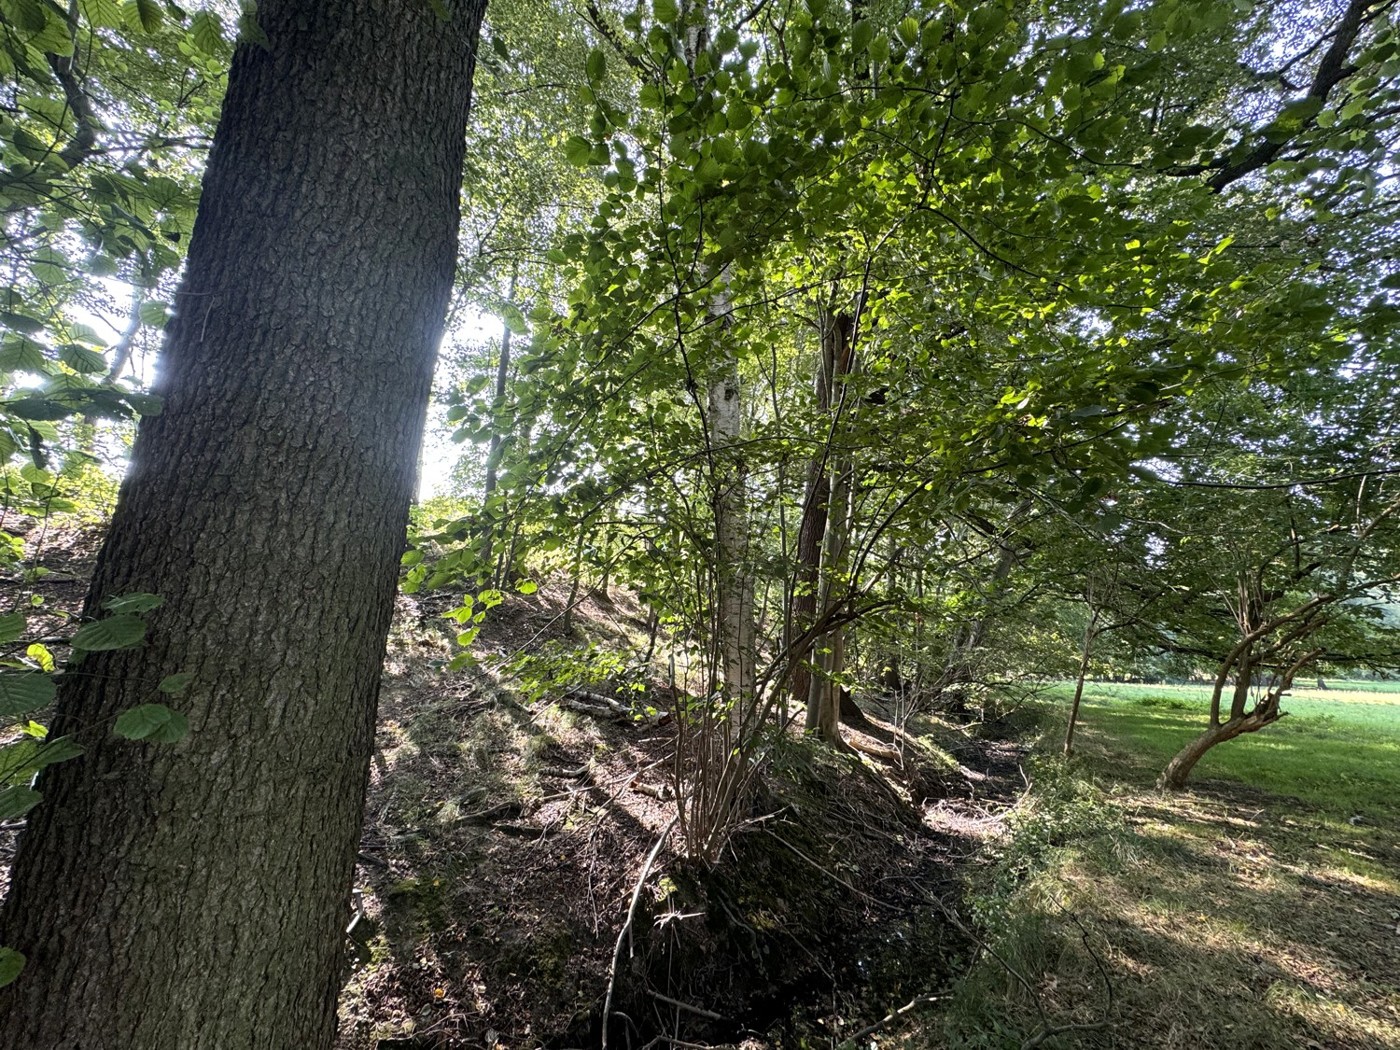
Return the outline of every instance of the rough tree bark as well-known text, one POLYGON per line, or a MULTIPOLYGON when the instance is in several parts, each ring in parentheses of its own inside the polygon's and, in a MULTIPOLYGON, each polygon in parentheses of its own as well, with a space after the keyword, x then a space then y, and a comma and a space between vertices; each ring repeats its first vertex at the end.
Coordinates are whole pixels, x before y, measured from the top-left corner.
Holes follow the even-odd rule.
POLYGON ((76 734, 89 749, 83 758, 45 771, 43 796, 19 847, 0 938, 29 957, 24 974, 0 995, 0 1046, 8 1050, 314 1050, 331 1046, 347 904, 372 744, 380 669, 434 359, 454 270, 460 178, 475 45, 485 0, 450 0, 445 21, 427 0, 263 0, 256 13, 268 43, 237 50, 159 381, 165 412, 143 420, 128 476, 94 575, 86 611, 123 592, 162 594, 143 649, 88 655, 78 674, 65 675, 53 731, 76 734), (143 745, 113 738, 110 725, 122 710, 157 699, 154 683, 187 670, 195 683, 171 704, 188 715, 192 732, 176 746, 143 745))
MULTIPOLYGON (((830 495, 830 475, 828 471, 828 448, 823 446, 810 457, 807 465, 803 504, 795 553, 796 567, 787 627, 790 638, 800 638, 815 622, 819 585, 822 542, 826 532, 830 495)), ((824 417, 830 414, 833 371, 839 353, 837 349, 838 327, 835 320, 823 310, 818 359, 814 379, 813 394, 816 411, 824 417)), ((807 662, 812 654, 809 646, 793 654, 793 665, 789 680, 793 707, 805 708, 811 685, 811 671, 807 662)))
MULTIPOLYGON (((855 317, 825 308, 819 311, 821 349, 813 387, 817 411, 829 420, 827 442, 809 460, 804 509, 799 531, 794 597, 790 614, 792 637, 799 637, 829 612, 832 599, 830 574, 836 571, 836 560, 843 557, 848 523, 849 463, 832 461, 831 448, 842 406, 837 387, 853 366, 855 317)), ((839 743, 838 710, 829 678, 841 672, 842 648, 839 631, 817 636, 810 647, 793 654, 794 667, 790 677, 793 702, 806 707, 806 730, 831 743, 839 743)))

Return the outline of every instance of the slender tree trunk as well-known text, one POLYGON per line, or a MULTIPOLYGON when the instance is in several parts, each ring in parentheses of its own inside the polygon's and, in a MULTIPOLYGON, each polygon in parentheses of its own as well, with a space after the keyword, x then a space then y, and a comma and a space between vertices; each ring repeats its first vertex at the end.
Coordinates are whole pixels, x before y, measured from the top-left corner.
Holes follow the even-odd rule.
POLYGON ((1100 613, 1095 609, 1086 628, 1083 640, 1080 663, 1064 743, 1064 754, 1068 757, 1072 752, 1074 735, 1077 724, 1082 698, 1093 646, 1098 634, 1097 625, 1100 613))
POLYGON ((29 958, 20 980, 0 994, 0 1048, 19 1050, 322 1050, 332 1044, 345 919, 373 738, 379 678, 435 354, 454 271, 464 130, 482 0, 455 1, 445 22, 420 0, 263 0, 256 14, 268 43, 239 47, 209 162, 186 275, 161 364, 162 415, 144 418, 113 522, 98 562, 86 608, 94 616, 105 598, 134 591, 161 594, 144 648, 87 655, 78 674, 65 674, 53 730, 82 740, 86 755, 44 771, 39 805, 20 844, 0 937, 29 958), (133 744, 110 733, 119 712, 161 698, 188 715, 191 733, 178 745, 133 744), (154 685, 175 672, 193 672, 194 684, 178 698, 162 698, 154 685))
MULTIPOLYGON (((483 489, 483 518, 480 563, 491 578, 492 583, 498 586, 503 582, 493 570, 493 549, 497 533, 504 518, 498 519, 492 506, 492 498, 498 486, 498 472, 503 452, 504 438, 496 421, 504 404, 510 371, 512 330, 508 323, 503 323, 492 409, 493 419, 491 436, 488 451, 483 489)), ((508 303, 513 306, 517 287, 518 268, 512 271, 507 298, 508 303)))
POLYGON ((584 522, 580 522, 578 535, 572 560, 570 577, 571 581, 570 590, 563 615, 562 630, 566 636, 572 636, 574 627, 574 611, 578 602, 582 581, 582 561, 586 535, 584 522))
POLYGON ((730 326, 727 275, 721 274, 711 311, 719 327, 724 357, 708 388, 708 410, 712 459, 711 470, 712 502, 715 524, 715 578, 720 685, 726 698, 746 708, 753 698, 752 576, 748 562, 748 524, 744 466, 736 448, 742 436, 742 394, 737 360, 727 345, 726 334, 730 326))
MULTIPOLYGON (((827 586, 821 579, 823 546, 829 530, 832 501, 830 438, 834 436, 833 401, 836 380, 848 371, 851 355, 852 318, 825 308, 819 310, 820 346, 812 392, 819 417, 827 422, 828 442, 809 459, 797 548, 793 599, 789 617, 791 637, 798 638, 816 622, 818 608, 825 606, 827 586)), ((819 639, 813 645, 791 655, 794 662, 789 678, 792 702, 807 709, 807 732, 816 731, 815 713, 823 687, 813 677, 809 664, 822 664, 822 674, 830 673, 829 663, 817 653, 819 639)))
MULTIPOLYGON (((832 513, 829 518, 822 562, 821 596, 820 611, 823 617, 828 616, 842 596, 836 590, 847 567, 847 549, 851 521, 852 469, 848 461, 839 465, 832 489, 832 513)), ((839 727, 839 686, 836 680, 844 671, 845 653, 845 627, 837 627, 818 639, 817 646, 826 650, 821 673, 813 677, 808 699, 807 728, 825 742, 838 745, 842 742, 839 727)))
MULTIPOLYGON (((790 637, 797 639, 811 627, 815 620, 819 589, 821 550, 829 510, 830 486, 829 478, 820 458, 815 457, 810 461, 795 556, 797 566, 788 621, 790 637)), ((805 707, 812 679, 809 663, 811 649, 792 653, 793 668, 789 678, 793 706, 805 707)))

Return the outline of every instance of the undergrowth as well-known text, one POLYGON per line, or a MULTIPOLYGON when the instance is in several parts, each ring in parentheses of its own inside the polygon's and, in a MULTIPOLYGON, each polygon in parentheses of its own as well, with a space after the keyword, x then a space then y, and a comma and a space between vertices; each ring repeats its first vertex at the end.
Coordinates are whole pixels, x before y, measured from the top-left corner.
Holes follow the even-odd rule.
POLYGON ((944 1037, 949 1048, 1015 1048, 1049 1024, 1040 1001, 1040 975, 1054 969, 1064 954, 1073 925, 1060 921, 1073 906, 1061 877, 1066 867, 1079 862, 1116 869, 1133 850, 1121 813, 1102 786, 1057 759, 1036 756, 1029 764, 1031 788, 1006 818, 1006 832, 996 848, 990 872, 969 888, 968 900, 980 944, 977 959, 958 986, 944 1017, 944 1037))

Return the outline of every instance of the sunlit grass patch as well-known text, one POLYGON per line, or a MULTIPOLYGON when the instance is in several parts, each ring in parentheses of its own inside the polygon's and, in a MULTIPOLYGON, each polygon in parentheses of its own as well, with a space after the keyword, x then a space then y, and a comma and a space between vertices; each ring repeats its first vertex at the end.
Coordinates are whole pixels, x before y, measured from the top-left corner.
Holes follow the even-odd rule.
MULTIPOLYGON (((1000 899, 1000 925, 985 925, 989 946, 937 1034, 926 1027, 903 1046, 1014 1047, 1049 1026, 1089 1025, 1039 1043, 1049 1047, 1251 1048, 1400 1048, 1400 708, 1377 690, 1338 690, 1299 700, 1283 724, 1217 748, 1199 765, 1191 791, 1169 795, 1154 790, 1155 776, 1174 752, 1205 726, 1206 694, 1177 687, 1094 687, 1086 695, 1081 745, 1072 764, 1037 779, 1027 813, 1058 798, 1073 798, 1103 819, 1056 825, 1070 834, 1039 854, 1039 866, 1027 873, 1014 835, 1001 864, 1020 865, 1024 876, 1000 899)), ((1053 749, 1064 711, 1048 710, 1047 750, 1053 749)))

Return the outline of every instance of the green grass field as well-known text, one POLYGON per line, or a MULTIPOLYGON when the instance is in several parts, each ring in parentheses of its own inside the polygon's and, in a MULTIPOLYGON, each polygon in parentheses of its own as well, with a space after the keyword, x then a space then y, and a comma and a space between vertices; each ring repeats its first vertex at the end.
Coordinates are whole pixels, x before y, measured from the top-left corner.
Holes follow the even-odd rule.
MULTIPOLYGON (((1378 820, 1394 820, 1400 813, 1400 682, 1335 682, 1326 691, 1297 689, 1283 704, 1288 716, 1264 730, 1221 745, 1206 755, 1193 774, 1193 781, 1222 780, 1239 782, 1280 795, 1296 797, 1335 816, 1348 818, 1358 814, 1378 820)), ((1161 768, 1182 745, 1206 726, 1210 690, 1204 686, 1089 684, 1086 688, 1080 726, 1103 747, 1110 761, 1145 772, 1144 767, 1161 768)), ((1055 689, 1057 697, 1068 697, 1072 688, 1063 684, 1055 689)))
POLYGON ((1301 690, 1284 704, 1290 715, 1269 728, 1221 745, 1200 761, 1185 792, 1157 791, 1155 778, 1172 755, 1208 723, 1207 688, 1093 683, 1086 690, 1073 759, 1063 763, 1060 748, 1072 685, 1054 688, 1027 793, 1008 817, 995 874, 979 881, 984 919, 995 948, 965 979, 943 1020, 944 1041, 928 1027, 908 1032, 901 1049, 1042 1046, 1078 1050, 1274 1050, 1400 1050, 1400 684, 1328 681, 1328 690, 1301 690))

